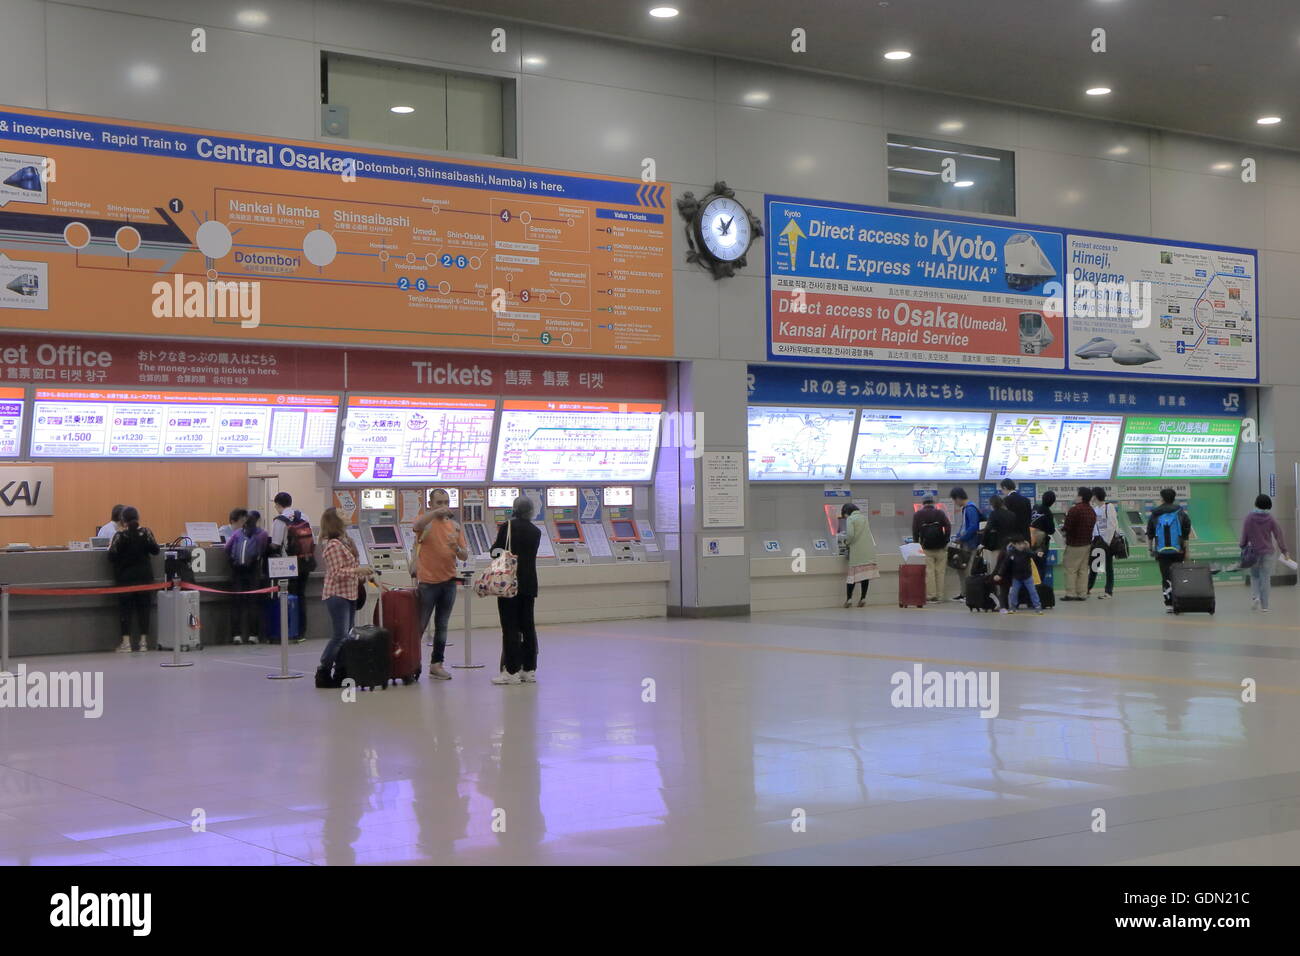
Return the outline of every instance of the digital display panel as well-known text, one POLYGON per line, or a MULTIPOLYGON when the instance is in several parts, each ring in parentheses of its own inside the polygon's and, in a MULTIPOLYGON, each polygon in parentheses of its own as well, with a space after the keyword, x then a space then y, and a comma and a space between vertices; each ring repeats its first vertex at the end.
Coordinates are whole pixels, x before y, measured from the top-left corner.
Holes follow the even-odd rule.
POLYGON ((361 506, 363 510, 396 510, 397 499, 395 493, 392 489, 374 488, 362 489, 361 496, 361 506))
POLYGON ((1054 479, 1069 480, 1110 480, 1123 422, 1123 416, 1100 416, 1065 413, 1047 414, 1013 412, 997 414, 984 477, 988 479, 1012 478, 1018 480, 1054 479))
POLYGON ((578 522, 565 520, 555 522, 557 540, 564 541, 576 541, 581 540, 581 535, 578 522))
POLYGON ((451 481, 475 482, 486 480, 496 402, 490 399, 445 399, 355 395, 348 398, 338 473, 339 483, 405 483, 451 481))
POLYGON ((749 406, 748 411, 748 477, 755 481, 842 481, 846 475, 856 413, 855 409, 749 406))
POLYGON ((571 507, 577 505, 577 487, 552 487, 547 489, 546 496, 547 507, 571 507))
POLYGON ((401 545, 398 528, 391 525, 375 525, 370 527, 370 535, 374 545, 382 547, 393 547, 401 545))
POLYGON ((1117 478, 1136 480, 1167 478, 1222 480, 1229 479, 1242 423, 1237 419, 1131 416, 1127 420, 1120 449, 1117 478))
POLYGON ((629 486, 609 486, 603 489, 602 497, 604 506, 629 506, 633 504, 633 488, 629 486))
POLYGON ((504 402, 493 472, 494 479, 527 482, 585 481, 651 481, 659 438, 661 405, 657 403, 615 403, 508 400, 504 402))
POLYGON ((633 521, 622 519, 616 519, 611 521, 611 526, 613 533, 613 537, 617 540, 636 540, 638 536, 633 521))
POLYGON ((449 500, 448 507, 452 509, 458 509, 460 505, 459 500, 460 496, 459 492, 459 488, 453 487, 449 488, 444 488, 432 489, 442 491, 446 493, 449 500))
POLYGON ((859 419, 851 474, 852 480, 970 480, 979 478, 988 437, 990 417, 986 412, 907 411, 873 409, 862 409, 859 419))
POLYGON ((22 452, 22 427, 25 398, 25 389, 2 387, 0 391, 0 458, 9 457, 18 457, 22 452))
POLYGON ((204 458, 251 459, 327 459, 333 457, 338 417, 338 397, 333 395, 294 395, 270 393, 231 393, 93 389, 39 389, 34 399, 31 455, 36 458, 204 458))
POLYGON ((519 496, 519 489, 515 487, 493 487, 488 489, 488 506, 494 508, 512 508, 514 500, 519 496))

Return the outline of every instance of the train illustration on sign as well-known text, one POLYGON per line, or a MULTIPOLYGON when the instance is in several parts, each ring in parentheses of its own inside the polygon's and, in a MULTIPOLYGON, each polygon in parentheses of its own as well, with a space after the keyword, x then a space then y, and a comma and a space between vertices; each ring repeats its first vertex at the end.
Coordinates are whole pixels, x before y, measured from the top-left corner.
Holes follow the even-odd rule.
POLYGON ((25 273, 16 277, 5 285, 6 289, 20 295, 29 296, 37 296, 40 291, 39 276, 34 273, 25 273))

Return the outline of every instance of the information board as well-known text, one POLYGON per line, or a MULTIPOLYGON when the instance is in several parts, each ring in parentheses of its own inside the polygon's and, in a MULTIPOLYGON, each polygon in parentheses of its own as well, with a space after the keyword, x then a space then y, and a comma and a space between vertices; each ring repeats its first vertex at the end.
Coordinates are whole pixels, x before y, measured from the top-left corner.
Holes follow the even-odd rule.
POLYGON ((1094 416, 1067 414, 1001 413, 996 415, 984 479, 1012 478, 1016 480, 1069 479, 1105 481, 1110 480, 1123 422, 1123 416, 1094 416))
POLYGON ((0 387, 0 458, 11 457, 19 457, 22 453, 22 429, 25 400, 25 390, 21 388, 0 387))
POLYGON ((1136 416, 1127 418, 1119 455, 1117 480, 1147 480, 1161 478, 1227 480, 1230 476, 1242 422, 1233 419, 1153 417, 1136 416))
POLYGON ((546 483, 651 481, 656 452, 659 440, 661 404, 655 403, 615 403, 506 400, 503 405, 492 480, 546 483))
POLYGON ((903 411, 874 409, 864 409, 860 412, 851 476, 853 480, 970 480, 979 478, 989 431, 989 414, 984 412, 903 411))
POLYGON ((340 141, 304 142, 14 108, 0 109, 0 324, 15 329, 236 340, 243 344, 270 340, 492 351, 544 351, 626 356, 673 355, 672 194, 664 183, 357 147, 340 141), (34 173, 47 168, 58 171, 49 181, 34 173))
POLYGON ((748 477, 755 481, 832 481, 845 479, 852 439, 856 410, 847 409, 772 406, 748 406, 748 477))
POLYGON ((495 401, 482 399, 437 399, 391 396, 354 396, 349 396, 337 475, 341 483, 394 483, 482 481, 486 478, 495 412, 495 401))
POLYGON ((159 458, 290 459, 332 459, 337 429, 338 399, 337 395, 291 395, 267 393, 226 393, 83 389, 36 389, 33 404, 31 454, 34 458, 159 458))

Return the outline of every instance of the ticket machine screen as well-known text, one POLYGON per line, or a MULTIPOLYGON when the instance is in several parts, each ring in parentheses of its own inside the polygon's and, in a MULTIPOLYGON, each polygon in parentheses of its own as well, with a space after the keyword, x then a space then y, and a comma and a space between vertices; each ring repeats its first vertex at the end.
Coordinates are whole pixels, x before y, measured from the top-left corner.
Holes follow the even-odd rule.
POLYGON ((388 525, 375 525, 370 527, 370 537, 376 547, 397 547, 401 545, 399 530, 396 526, 388 525))
POLYGON ((617 541, 631 541, 640 540, 633 521, 624 519, 611 519, 612 535, 613 539, 617 541))
POLYGON ((566 521, 556 521, 555 524, 557 539, 562 542, 567 542, 582 541, 582 536, 578 522, 565 520, 566 521))

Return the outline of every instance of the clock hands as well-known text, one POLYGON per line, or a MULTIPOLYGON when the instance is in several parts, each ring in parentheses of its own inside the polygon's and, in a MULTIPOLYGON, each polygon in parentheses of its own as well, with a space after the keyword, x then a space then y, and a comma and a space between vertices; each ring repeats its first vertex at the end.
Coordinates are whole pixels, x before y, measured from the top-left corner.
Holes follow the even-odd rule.
POLYGON ((734 216, 723 221, 719 219, 718 223, 721 235, 727 235, 734 220, 734 216))

